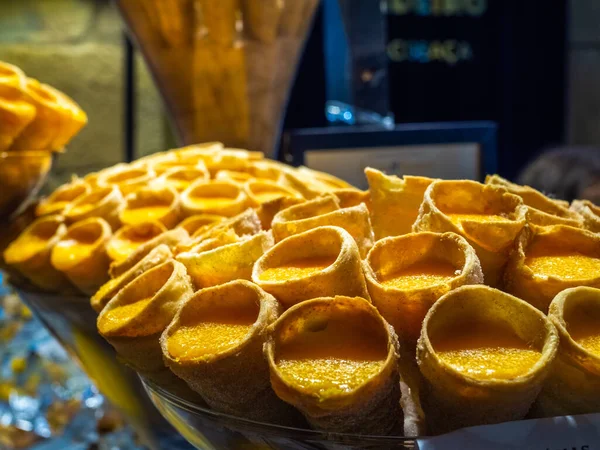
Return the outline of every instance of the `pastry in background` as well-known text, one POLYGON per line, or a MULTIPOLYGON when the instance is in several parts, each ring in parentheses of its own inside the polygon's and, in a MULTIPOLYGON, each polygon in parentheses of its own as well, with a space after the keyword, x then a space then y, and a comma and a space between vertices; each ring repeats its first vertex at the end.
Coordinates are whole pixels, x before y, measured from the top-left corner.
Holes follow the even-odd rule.
POLYGON ((167 230, 165 226, 160 222, 156 221, 149 221, 124 226, 115 232, 106 245, 107 252, 112 261, 120 262, 126 259, 138 248, 145 243, 161 234, 167 230))
POLYGON ((358 246, 361 255, 364 259, 369 249, 373 246, 374 238, 369 216, 369 212, 364 204, 341 209, 335 195, 329 194, 280 211, 274 218, 271 225, 276 243, 290 236, 322 226, 335 226, 343 228, 352 235, 358 246))
POLYGON ((119 214, 119 219, 123 225, 135 225, 148 222, 155 221, 161 222, 166 228, 173 228, 180 220, 180 208, 179 195, 174 188, 167 186, 161 187, 148 187, 139 189, 129 194, 125 199, 125 204, 119 214))
POLYGON ((119 213, 124 205, 124 200, 122 194, 117 186, 99 187, 92 188, 91 192, 78 197, 65 209, 64 215, 68 223, 73 223, 87 219, 97 217, 104 219, 114 230, 118 229, 121 225, 119 218, 119 213))
POLYGON ((70 183, 60 186, 47 197, 39 201, 36 207, 36 215, 39 216, 50 214, 63 214, 70 204, 78 199, 78 198, 91 192, 91 188, 84 180, 75 177, 70 183))
POLYGON ((488 175, 484 183, 488 184, 502 186, 510 192, 521 197, 528 210, 527 213, 527 222, 536 226, 563 225, 578 227, 582 227, 582 217, 576 212, 569 209, 568 203, 564 201, 551 199, 540 192, 528 186, 521 186, 510 182, 497 175, 488 175))
POLYGON ((425 191, 434 180, 429 178, 408 176, 401 178, 393 175, 389 176, 375 169, 367 167, 365 173, 369 184, 371 219, 376 240, 390 236, 396 236, 411 233, 413 225, 418 215, 425 191), (390 217, 395 218, 390 221, 390 217))
POLYGON ((213 180, 208 182, 200 181, 194 183, 185 191, 181 195, 181 204, 183 212, 186 217, 199 214, 210 214, 231 217, 241 213, 248 207, 248 198, 246 193, 242 186, 235 182, 222 180, 213 180))
POLYGON ((54 246, 52 250, 51 259, 52 265, 58 270, 65 274, 72 284, 85 294, 92 295, 109 279, 108 272, 110 261, 106 251, 106 246, 112 235, 111 226, 101 218, 90 218, 71 225, 66 232, 54 246))
POLYGON ((48 291, 54 291, 67 288, 70 284, 64 274, 55 268, 51 262, 51 256, 52 250, 68 230, 61 215, 49 215, 37 219, 22 232, 5 250, 3 256, 6 263, 14 268, 38 288, 48 291))
POLYGON ((596 233, 600 232, 600 208, 593 203, 588 200, 574 200, 571 204, 571 209, 579 214, 583 219, 583 224, 584 228, 596 233))

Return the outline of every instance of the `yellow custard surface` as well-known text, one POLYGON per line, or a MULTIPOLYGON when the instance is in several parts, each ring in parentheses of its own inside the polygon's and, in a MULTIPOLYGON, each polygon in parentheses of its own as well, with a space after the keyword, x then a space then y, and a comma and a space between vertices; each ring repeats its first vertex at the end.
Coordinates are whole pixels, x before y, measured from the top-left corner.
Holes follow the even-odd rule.
POLYGON ((153 297, 148 297, 137 301, 118 306, 113 309, 107 311, 101 318, 98 323, 98 329, 103 334, 111 334, 118 330, 118 328, 135 317, 149 305, 153 297))
POLYGON ((9 247, 5 255, 6 261, 24 261, 34 256, 40 252, 45 250, 48 245, 48 239, 47 239, 34 233, 30 233, 21 237, 13 244, 9 247))
POLYGON ((242 307, 236 311, 228 310, 214 310, 201 315, 198 320, 186 323, 174 331, 168 339, 168 349, 170 356, 178 360, 189 360, 198 359, 208 355, 215 355, 226 351, 238 345, 250 332, 258 315, 258 309, 251 307, 246 308, 242 307))
POLYGON ((446 214, 453 224, 460 226, 463 221, 467 221, 483 223, 490 223, 509 222, 513 222, 510 219, 500 215, 490 214, 458 214, 448 213, 446 214))
POLYGON ((170 206, 145 206, 131 209, 124 209, 121 213, 121 219, 123 223, 130 224, 139 224, 152 221, 158 221, 170 212, 170 206))
POLYGON ((436 339, 431 339, 434 349, 440 360, 449 365, 465 376, 482 380, 497 379, 511 379, 526 374, 541 357, 541 353, 533 349, 510 329, 492 324, 477 323, 477 324, 470 323, 454 326, 436 339))
POLYGON ((276 282, 308 277, 317 274, 334 263, 336 258, 332 257, 317 257, 313 258, 308 258, 292 261, 284 265, 272 268, 268 268, 260 274, 259 278, 264 281, 271 281, 276 282))
POLYGON ((276 363, 281 377, 297 389, 314 393, 322 397, 347 393, 359 387, 377 375, 384 366, 387 355, 387 344, 382 342, 371 334, 357 332, 357 324, 342 319, 329 323, 323 332, 312 332, 306 331, 294 341, 282 345, 278 352, 276 363))
POLYGON ((562 254, 558 253, 550 255, 540 254, 539 250, 532 252, 528 252, 525 259, 525 263, 535 274, 545 276, 550 276, 568 280, 584 280, 600 276, 600 259, 580 254, 562 254))
POLYGON ((58 270, 67 270, 70 268, 75 266, 92 255, 96 246, 94 242, 88 243, 73 239, 66 239, 57 243, 52 252, 52 263, 58 270))
POLYGON ((568 331, 572 339, 589 352, 594 354, 595 356, 600 357, 600 311, 594 310, 582 309, 571 317, 568 322, 568 331))
POLYGON ((400 270, 380 279, 381 286, 404 290, 421 289, 440 284, 447 283, 455 277, 460 274, 460 270, 457 271, 454 266, 448 263, 440 261, 432 261, 428 262, 418 262, 406 268, 400 270))
POLYGON ((215 210, 223 206, 233 203, 237 199, 229 197, 191 197, 190 200, 194 207, 203 210, 215 210))
POLYGON ((265 191, 253 192, 254 196, 258 202, 263 203, 282 197, 290 196, 290 193, 282 190, 281 191, 275 190, 263 190, 265 191))

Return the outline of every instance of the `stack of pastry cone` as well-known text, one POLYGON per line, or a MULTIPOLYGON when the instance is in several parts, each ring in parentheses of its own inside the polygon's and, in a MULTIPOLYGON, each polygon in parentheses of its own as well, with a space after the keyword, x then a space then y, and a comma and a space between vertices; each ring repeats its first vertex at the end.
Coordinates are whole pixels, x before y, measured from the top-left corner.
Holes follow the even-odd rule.
POLYGON ((446 294, 430 309, 424 320, 417 350, 417 358, 420 369, 426 381, 424 392, 424 405, 430 430, 435 433, 450 431, 460 427, 522 419, 526 415, 540 391, 557 352, 559 339, 555 328, 545 315, 522 300, 486 286, 464 286, 446 294))
POLYGON ((215 410, 271 423, 293 424, 298 422, 298 413, 276 397, 270 386, 268 365, 263 353, 267 327, 278 318, 280 307, 274 298, 249 281, 237 280, 211 288, 203 289, 190 298, 180 309, 174 319, 160 338, 164 359, 169 368, 181 378, 215 410))
POLYGON ((258 2, 250 0, 224 0, 216 2, 209 0, 192 0, 187 2, 156 0, 131 0, 117 3, 128 26, 153 72, 173 118, 181 141, 189 143, 222 139, 228 146, 263 150, 272 155, 278 138, 282 115, 303 46, 318 0, 266 0, 258 2))
POLYGON ((393 330, 369 302, 361 298, 355 298, 338 296, 333 298, 318 298, 298 304, 286 311, 271 328, 268 342, 265 348, 271 372, 271 380, 273 388, 279 397, 298 408, 315 428, 335 432, 360 433, 375 435, 387 435, 401 429, 402 420, 397 363, 398 355, 398 343, 393 330))

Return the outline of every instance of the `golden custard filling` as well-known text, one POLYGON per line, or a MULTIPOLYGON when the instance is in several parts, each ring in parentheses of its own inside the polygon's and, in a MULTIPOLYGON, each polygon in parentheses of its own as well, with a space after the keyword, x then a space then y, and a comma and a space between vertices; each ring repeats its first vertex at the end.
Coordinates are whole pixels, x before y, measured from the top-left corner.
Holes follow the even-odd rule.
POLYGON ((52 251, 51 261, 55 268, 59 270, 68 270, 77 265, 92 255, 98 246, 99 241, 102 237, 103 230, 99 223, 94 223, 71 229, 64 238, 55 245, 52 251))
POLYGON ((105 312, 98 322, 99 331, 103 334, 111 334, 118 330, 118 328, 135 317, 151 303, 153 297, 148 297, 133 302, 118 306, 105 312))
POLYGON ((220 196, 208 196, 196 197, 194 196, 189 198, 191 202, 194 207, 203 210, 216 210, 222 207, 230 204, 235 202, 236 198, 220 196))
POLYGON ((446 213, 446 216, 448 216, 452 223, 460 227, 463 221, 467 221, 483 223, 491 223, 508 222, 512 222, 512 220, 508 218, 501 215, 493 214, 487 214, 465 213, 456 214, 452 213, 446 213))
POLYGON ((221 353, 235 347, 242 342, 251 330, 258 316, 259 308, 253 301, 252 304, 242 305, 237 308, 222 308, 215 307, 210 310, 203 311, 193 320, 182 320, 182 325, 169 336, 167 344, 169 353, 175 360, 192 360, 221 353))
POLYGON ((449 365, 463 375, 482 380, 497 379, 511 379, 526 374, 537 363, 541 356, 540 352, 532 348, 511 330, 505 327, 490 323, 468 323, 454 326, 432 340, 433 347, 440 360, 449 365))
POLYGON ((152 205, 129 208, 125 208, 121 213, 120 217, 122 222, 131 225, 154 221, 158 221, 170 212, 170 205, 166 205, 156 204, 157 205, 152 205))
POLYGON ((125 230, 114 235, 107 245, 107 252, 112 260, 117 261, 121 261, 125 259, 139 247, 150 240, 159 235, 167 229, 159 223, 159 222, 149 224, 143 224, 132 229, 125 230))
POLYGON ((569 253, 553 252, 552 256, 544 253, 543 249, 538 250, 528 251, 525 259, 525 263, 535 274, 548 277, 555 277, 568 280, 584 280, 600 276, 600 259, 588 256, 578 253, 569 253))
MULTIPOLYGON (((7 250, 5 258, 9 261, 24 261, 29 259, 47 248, 48 242, 53 236, 53 234, 38 232, 34 231, 21 237, 12 245, 7 250)), ((59 225, 53 228, 55 232, 59 225)))
POLYGON ((337 257, 314 257, 312 258, 306 258, 292 261, 280 266, 266 269, 259 276, 259 278, 264 281, 273 281, 275 282, 308 277, 319 273, 334 263, 337 257))
POLYGON ((385 287, 406 290, 421 289, 440 284, 447 283, 455 277, 460 274, 460 270, 455 269, 454 265, 441 261, 421 261, 402 269, 382 278, 380 281, 381 285, 385 287))
POLYGON ((582 308, 570 317, 568 321, 567 320, 568 331, 574 341, 586 350, 598 357, 600 357, 600 311, 592 310, 582 308))
POLYGON ((360 334, 357 330, 358 323, 347 322, 341 317, 328 322, 324 330, 315 332, 304 330, 301 335, 294 337, 290 342, 282 344, 277 353, 276 364, 281 377, 288 383, 298 389, 311 392, 323 397, 351 392, 377 375, 384 366, 387 355, 387 342, 379 336, 369 333, 360 334))

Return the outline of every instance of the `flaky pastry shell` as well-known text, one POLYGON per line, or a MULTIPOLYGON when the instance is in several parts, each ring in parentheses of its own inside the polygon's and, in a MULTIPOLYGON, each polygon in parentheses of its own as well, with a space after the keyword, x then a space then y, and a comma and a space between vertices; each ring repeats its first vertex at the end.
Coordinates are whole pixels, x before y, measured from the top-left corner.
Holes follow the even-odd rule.
POLYGON ((417 347, 417 362, 426 381, 423 396, 425 411, 430 429, 433 433, 445 432, 463 427, 523 419, 540 391, 557 352, 559 340, 555 327, 542 313, 525 302, 501 291, 482 285, 464 286, 449 292, 436 302, 426 315, 417 347), (437 336, 441 342, 444 335, 458 325, 471 323, 498 324, 509 329, 525 343, 541 353, 536 363, 523 373, 511 378, 491 378, 483 379, 470 376, 457 370, 440 358, 432 342, 432 335, 437 336))
POLYGON ((363 262, 364 271, 371 300, 383 316, 394 328, 402 343, 406 342, 413 350, 421 331, 422 322, 432 305, 444 294, 463 285, 483 284, 483 275, 480 263, 475 251, 464 238, 454 233, 442 233, 420 232, 382 239, 377 242, 363 262), (455 269, 454 276, 440 284, 436 284, 421 288, 406 288, 382 285, 382 281, 397 273, 414 265, 426 263, 451 265, 455 269))
POLYGON ((330 432, 357 433, 375 435, 388 435, 400 429, 402 422, 400 402, 398 367, 398 341, 392 328, 369 302, 361 298, 336 296, 309 300, 298 304, 287 310, 270 328, 265 351, 269 364, 273 389, 280 398, 296 407, 302 412, 313 427, 330 432), (356 386, 346 387, 342 381, 335 388, 315 390, 287 376, 280 366, 280 359, 286 356, 286 347, 299 347, 305 355, 313 354, 318 358, 339 358, 344 351, 352 352, 353 341, 343 342, 350 337, 346 335, 333 336, 339 327, 350 326, 356 339, 368 339, 373 342, 376 359, 382 361, 379 367, 356 386), (319 342, 335 344, 333 348, 319 349, 319 342))
POLYGON ((263 289, 273 295, 287 308, 297 303, 317 297, 341 295, 369 299, 366 283, 362 271, 360 255, 356 242, 346 230, 338 227, 323 226, 291 236, 279 242, 258 259, 252 271, 252 280, 263 289), (315 273, 305 276, 283 280, 266 280, 261 277, 266 270, 294 264, 293 262, 313 258, 326 258, 332 261, 330 265, 315 273))
POLYGON ((236 280, 221 285, 200 290, 185 302, 161 337, 161 345, 165 362, 169 368, 196 392, 215 410, 267 423, 292 424, 298 421, 298 413, 278 398, 271 389, 268 364, 263 352, 263 345, 266 339, 266 328, 279 317, 280 307, 276 300, 253 283, 243 280, 236 280), (238 314, 239 310, 252 309, 254 322, 244 337, 232 339, 231 345, 196 356, 186 357, 171 353, 170 340, 181 328, 189 330, 205 321, 213 322, 220 319, 227 323, 238 314))

